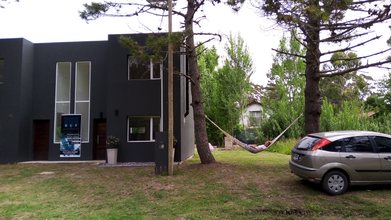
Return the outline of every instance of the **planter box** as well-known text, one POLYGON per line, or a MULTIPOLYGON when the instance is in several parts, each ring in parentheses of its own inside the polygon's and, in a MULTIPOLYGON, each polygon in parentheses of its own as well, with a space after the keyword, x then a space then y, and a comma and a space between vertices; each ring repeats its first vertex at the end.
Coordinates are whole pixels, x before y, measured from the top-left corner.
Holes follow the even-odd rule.
POLYGON ((114 148, 115 149, 107 149, 107 163, 110 164, 116 164, 117 162, 118 149, 114 148))

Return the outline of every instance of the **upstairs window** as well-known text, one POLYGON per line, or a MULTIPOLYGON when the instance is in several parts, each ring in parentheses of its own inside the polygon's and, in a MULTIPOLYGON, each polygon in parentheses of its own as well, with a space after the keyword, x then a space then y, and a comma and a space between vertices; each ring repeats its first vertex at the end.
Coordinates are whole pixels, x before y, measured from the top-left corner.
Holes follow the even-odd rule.
POLYGON ((161 73, 162 75, 163 66, 161 61, 155 62, 151 60, 153 59, 147 60, 149 61, 138 60, 132 57, 128 56, 128 80, 150 79, 160 79, 161 73))
POLYGON ((4 59, 1 59, 0 57, 0 85, 4 83, 5 71, 5 64, 4 59))

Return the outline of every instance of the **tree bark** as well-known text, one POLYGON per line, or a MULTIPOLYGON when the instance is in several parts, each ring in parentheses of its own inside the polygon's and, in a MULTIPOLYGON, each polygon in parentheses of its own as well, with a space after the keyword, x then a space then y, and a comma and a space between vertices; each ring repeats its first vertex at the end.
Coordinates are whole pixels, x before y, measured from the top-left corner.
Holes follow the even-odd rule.
MULTIPOLYGON (((305 118, 305 131, 307 134, 312 133, 319 132, 320 128, 321 102, 319 85, 320 79, 320 53, 319 47, 320 31, 320 18, 318 14, 312 12, 308 12, 308 23, 305 28, 307 32, 307 39, 306 37, 307 48, 305 60, 306 60, 306 68, 305 73, 306 77, 305 96, 305 110, 304 114, 305 118)), ((319 8, 319 0, 311 0, 310 3, 310 7, 319 8)))
POLYGON ((188 59, 188 73, 190 76, 192 83, 191 87, 192 99, 192 104, 194 115, 194 120, 195 140, 198 153, 202 164, 208 164, 216 162, 214 157, 210 150, 208 140, 206 127, 205 116, 202 100, 201 90, 200 83, 200 75, 197 60, 197 55, 195 49, 194 35, 193 28, 193 20, 195 12, 195 7, 196 1, 192 0, 188 0, 188 6, 185 21, 185 29, 186 43, 188 59))

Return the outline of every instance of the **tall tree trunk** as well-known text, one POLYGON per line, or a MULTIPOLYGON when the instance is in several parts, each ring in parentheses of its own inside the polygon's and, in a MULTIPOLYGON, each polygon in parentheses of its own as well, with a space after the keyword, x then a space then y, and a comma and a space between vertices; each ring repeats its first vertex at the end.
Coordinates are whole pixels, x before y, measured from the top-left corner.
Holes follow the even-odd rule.
POLYGON ((198 153, 202 164, 214 163, 215 159, 213 155, 210 150, 208 140, 206 127, 205 116, 202 100, 201 90, 200 83, 200 75, 198 66, 197 61, 197 55, 195 49, 194 37, 193 26, 193 21, 195 10, 195 0, 188 0, 188 5, 186 17, 185 22, 185 27, 186 43, 188 59, 188 71, 192 81, 191 91, 192 93, 192 105, 194 113, 194 118, 195 140, 198 153))
MULTIPOLYGON (((320 52, 319 48, 320 30, 320 16, 313 12, 308 12, 308 23, 305 27, 308 34, 306 41, 307 45, 306 58, 306 69, 305 73, 306 75, 305 98, 305 131, 307 134, 317 132, 319 132, 320 128, 321 103, 320 94, 319 84, 320 80, 320 52)), ((312 0, 309 7, 319 8, 319 0, 312 0)))

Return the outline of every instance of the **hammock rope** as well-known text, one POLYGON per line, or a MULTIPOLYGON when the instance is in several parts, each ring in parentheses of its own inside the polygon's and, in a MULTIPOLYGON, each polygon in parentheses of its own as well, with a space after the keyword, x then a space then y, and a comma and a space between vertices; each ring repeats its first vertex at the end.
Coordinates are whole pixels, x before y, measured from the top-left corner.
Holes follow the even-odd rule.
MULTIPOLYGON (((206 115, 205 114, 205 118, 218 129, 226 136, 231 139, 234 143, 246 150, 252 153, 257 153, 262 151, 266 148, 261 146, 263 145, 257 146, 251 145, 244 143, 233 136, 224 130, 220 127, 206 115)), ((290 127, 294 125, 303 114, 302 113, 287 127, 276 137, 271 141, 269 147, 275 143, 290 127)))

